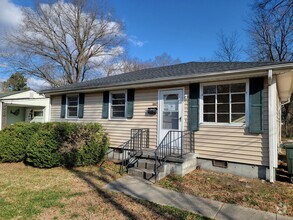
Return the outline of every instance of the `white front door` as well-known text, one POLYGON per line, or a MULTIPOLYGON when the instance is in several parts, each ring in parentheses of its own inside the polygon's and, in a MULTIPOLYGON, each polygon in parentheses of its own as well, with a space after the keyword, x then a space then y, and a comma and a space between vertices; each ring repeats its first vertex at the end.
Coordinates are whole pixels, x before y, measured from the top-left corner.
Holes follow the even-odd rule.
POLYGON ((158 144, 160 143, 165 136, 170 130, 177 131, 182 131, 183 129, 183 120, 184 122, 183 115, 183 89, 174 89, 170 90, 163 90, 159 91, 159 117, 158 138, 158 144))

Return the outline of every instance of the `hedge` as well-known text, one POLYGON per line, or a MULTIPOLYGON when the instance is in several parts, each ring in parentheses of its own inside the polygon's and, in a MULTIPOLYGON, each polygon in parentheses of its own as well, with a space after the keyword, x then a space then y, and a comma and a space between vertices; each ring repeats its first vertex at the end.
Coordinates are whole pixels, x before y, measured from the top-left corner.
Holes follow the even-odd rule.
POLYGON ((18 124, 8 126, 0 132, 0 161, 3 162, 16 162, 23 161, 25 158, 26 152, 26 148, 29 143, 32 136, 32 135, 36 133, 40 126, 40 123, 16 123, 18 124))
POLYGON ((108 138, 103 128, 100 124, 96 123, 83 124, 79 123, 56 122, 52 123, 46 123, 42 124, 38 123, 23 123, 10 126, 6 129, 0 132, 0 162, 16 162, 23 161, 29 165, 42 168, 49 168, 59 166, 65 166, 67 167, 93 165, 99 163, 104 157, 107 151, 109 144, 108 138), (6 150, 2 152, 2 148, 8 148, 6 150))

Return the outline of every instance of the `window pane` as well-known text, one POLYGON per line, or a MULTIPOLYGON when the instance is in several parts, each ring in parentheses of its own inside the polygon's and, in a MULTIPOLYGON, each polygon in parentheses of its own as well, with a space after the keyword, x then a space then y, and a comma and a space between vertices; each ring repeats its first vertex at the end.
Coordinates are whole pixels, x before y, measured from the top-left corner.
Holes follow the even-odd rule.
POLYGON ((246 84, 244 83, 240 83, 236 84, 231 84, 231 92, 245 92, 246 84))
POLYGON ((34 111, 34 117, 42 117, 43 115, 43 111, 34 111))
POLYGON ((111 114, 113 118, 124 118, 125 116, 125 93, 116 93, 114 94, 110 94, 112 95, 112 99, 111 114))
POLYGON ((116 111, 124 112, 125 110, 125 106, 112 106, 113 112, 116 111))
POLYGON ((233 94, 231 95, 232 97, 231 96, 232 102, 245 102, 245 94, 233 94))
POLYGON ((245 114, 232 114, 232 122, 235 123, 245 123, 245 114))
POLYGON ((217 103, 229 103, 229 95, 228 94, 226 95, 218 95, 217 98, 217 103))
POLYGON ((229 113, 229 104, 218 104, 217 107, 217 112, 222 113, 229 113))
POLYGON ((179 121, 178 112, 163 112, 163 123, 162 128, 165 129, 178 129, 179 127, 179 121))
POLYGON ((215 103, 215 95, 208 95, 210 96, 205 96, 203 97, 204 103, 215 103))
POLYGON ((68 116, 71 117, 76 117, 77 115, 77 107, 68 107, 68 116))
POLYGON ((215 122, 215 114, 204 114, 204 122, 215 122))
POLYGON ((118 93, 116 94, 112 94, 112 99, 125 99, 125 93, 118 93))
POLYGON ((112 104, 115 105, 124 105, 125 103, 125 99, 121 100, 112 100, 112 104))
POLYGON ((229 123, 229 114, 219 114, 218 112, 217 117, 217 122, 220 123, 229 123))
POLYGON ((114 111, 113 113, 113 117, 125 118, 123 117, 125 117, 124 111, 122 112, 118 111, 114 111))
POLYGON ((78 96, 69 96, 68 99, 68 106, 77 106, 78 104, 78 96))
POLYGON ((176 94, 171 94, 169 95, 164 95, 164 99, 167 100, 178 100, 178 95, 176 94))
POLYGON ((204 86, 203 91, 204 94, 215 94, 216 92, 216 86, 204 86))
POLYGON ((206 105, 208 104, 204 105, 204 113, 215 113, 215 105, 211 104, 206 105))
POLYGON ((232 113, 245 113, 245 104, 232 104, 232 113))
POLYGON ((227 85, 218 85, 217 88, 217 93, 229 93, 229 87, 231 86, 227 85))

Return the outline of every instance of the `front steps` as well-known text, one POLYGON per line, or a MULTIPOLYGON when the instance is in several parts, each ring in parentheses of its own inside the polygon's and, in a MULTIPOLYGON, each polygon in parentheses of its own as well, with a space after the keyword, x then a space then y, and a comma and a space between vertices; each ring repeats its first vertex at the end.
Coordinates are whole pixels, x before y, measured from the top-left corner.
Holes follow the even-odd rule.
POLYGON ((154 170, 155 166, 155 160, 151 159, 146 159, 140 158, 134 165, 134 167, 128 168, 128 173, 129 175, 139 177, 150 181, 153 182, 156 180, 158 181, 164 178, 168 175, 166 172, 168 169, 168 164, 163 165, 158 168, 158 174, 156 179, 155 176, 154 170))
MULTIPOLYGON (((192 153, 185 154, 182 158, 177 156, 172 156, 167 159, 166 163, 158 168, 158 174, 156 179, 155 176, 154 169, 155 165, 154 154, 155 149, 147 148, 149 149, 143 149, 143 154, 139 156, 138 160, 133 160, 136 162, 128 167, 128 175, 139 177, 148 180, 152 182, 158 181, 162 179, 171 174, 176 174, 182 176, 196 169, 197 163, 196 154, 192 153)), ((121 149, 113 149, 108 155, 108 159, 121 162, 122 158, 122 153, 121 149)), ((131 155, 132 157, 133 151, 124 152, 125 155, 131 155)))

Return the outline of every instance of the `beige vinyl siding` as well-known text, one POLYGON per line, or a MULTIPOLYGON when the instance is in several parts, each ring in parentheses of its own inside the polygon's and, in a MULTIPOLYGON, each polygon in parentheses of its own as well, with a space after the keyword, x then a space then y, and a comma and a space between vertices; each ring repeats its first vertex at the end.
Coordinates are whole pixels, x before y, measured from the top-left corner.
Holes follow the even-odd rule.
MULTIPOLYGON (((229 161, 257 165, 268 166, 268 126, 267 91, 267 85, 266 83, 264 97, 265 101, 264 110, 264 134, 249 134, 247 128, 238 126, 200 125, 199 131, 195 133, 195 152, 198 153, 200 158, 224 160, 229 161)), ((156 107, 158 104, 158 88, 154 89, 135 89, 134 115, 133 119, 123 120, 114 120, 102 119, 102 93, 91 93, 85 95, 84 118, 75 120, 83 122, 99 122, 105 126, 110 138, 111 147, 117 147, 126 141, 130 138, 130 128, 150 128, 150 147, 155 148, 157 145, 157 115, 151 116, 147 115, 146 111, 148 107, 156 107)), ((61 96, 53 96, 51 104, 51 121, 60 121, 61 100, 61 96)), ((184 100, 184 129, 188 130, 188 100, 184 100)), ((185 94, 189 94, 188 85, 184 85, 184 90, 185 94)), ((175 88, 183 88, 179 86, 175 88)))
POLYGON ((195 152, 198 153, 200 158, 221 160, 235 162, 258 165, 268 166, 269 162, 268 133, 268 114, 267 83, 265 80, 264 97, 264 134, 251 134, 248 132, 248 128, 237 126, 211 125, 207 125, 201 124, 199 131, 195 132, 195 152))
POLYGON ((82 119, 60 119, 61 103, 61 96, 53 96, 51 106, 51 121, 67 121, 90 122, 98 122, 102 124, 106 130, 109 136, 110 140, 110 147, 117 147, 127 141, 130 137, 130 130, 133 128, 150 128, 150 147, 156 147, 157 139, 157 115, 150 115, 146 114, 147 107, 156 107, 157 105, 158 89, 139 89, 135 91, 134 113, 132 119, 118 120, 114 120, 102 119, 102 109, 103 93, 93 93, 85 94, 84 115, 82 119))

